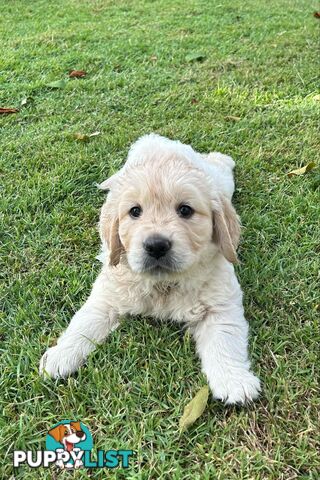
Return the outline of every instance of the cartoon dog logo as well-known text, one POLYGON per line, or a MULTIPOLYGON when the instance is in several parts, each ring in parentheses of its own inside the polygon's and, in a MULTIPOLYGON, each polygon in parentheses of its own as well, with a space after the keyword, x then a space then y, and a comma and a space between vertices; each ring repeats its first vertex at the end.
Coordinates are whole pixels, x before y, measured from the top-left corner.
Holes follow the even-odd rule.
MULTIPOLYGON (((68 423, 59 424, 48 431, 48 435, 54 438, 54 440, 62 445, 65 451, 69 452, 74 451, 80 451, 80 448, 76 447, 77 444, 84 441, 86 438, 86 433, 82 429, 79 421, 71 421, 68 423)), ((76 460, 74 464, 70 463, 65 464, 61 461, 57 461, 57 465, 62 468, 78 468, 84 465, 81 460, 76 460)))

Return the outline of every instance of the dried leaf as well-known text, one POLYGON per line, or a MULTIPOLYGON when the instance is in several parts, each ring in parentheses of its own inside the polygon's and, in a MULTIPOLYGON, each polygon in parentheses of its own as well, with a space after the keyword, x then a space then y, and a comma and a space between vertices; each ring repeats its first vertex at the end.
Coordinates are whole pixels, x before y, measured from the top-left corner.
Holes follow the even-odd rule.
POLYGON ((51 82, 45 85, 48 87, 54 89, 63 89, 67 85, 67 81, 63 79, 60 80, 51 82))
POLYGON ((87 134, 75 133, 74 136, 76 140, 85 142, 89 141, 91 137, 94 137, 100 135, 101 132, 97 131, 91 134, 87 134))
POLYGON ((81 70, 73 70, 69 72, 69 77, 72 78, 81 78, 85 77, 87 73, 85 71, 81 70))
POLYGON ((75 132, 74 136, 76 140, 80 141, 84 141, 84 142, 89 140, 89 135, 86 134, 76 133, 75 132))
POLYGON ((8 114, 17 113, 19 110, 15 108, 0 108, 0 114, 8 114))
POLYGON ((320 20, 320 12, 319 11, 315 11, 317 12, 313 12, 315 13, 313 14, 315 18, 319 18, 320 20))
POLYGON ((200 389, 192 400, 186 405, 184 409, 183 416, 180 418, 179 425, 181 431, 184 431, 190 426, 201 416, 205 409, 207 404, 209 392, 208 386, 205 386, 200 389))
POLYGON ((198 104, 199 102, 196 98, 192 98, 191 100, 191 104, 198 104))
POLYGON ((309 163, 303 167, 291 171, 287 174, 289 177, 293 176, 297 176, 302 175, 315 168, 316 167, 316 163, 315 162, 311 162, 309 163))
POLYGON ((230 115, 229 116, 225 116, 225 119, 227 120, 236 121, 234 122, 239 121, 241 120, 241 117, 230 115))
POLYGON ((150 60, 155 61, 157 60, 157 56, 156 55, 152 55, 151 57, 150 55, 150 60))
POLYGON ((192 62, 196 61, 200 62, 205 60, 206 58, 206 57, 203 53, 197 52, 193 52, 195 53, 191 53, 187 55, 186 54, 185 60, 188 62, 192 62))
POLYGON ((20 104, 22 106, 26 105, 28 101, 28 98, 24 98, 24 100, 23 98, 20 104))

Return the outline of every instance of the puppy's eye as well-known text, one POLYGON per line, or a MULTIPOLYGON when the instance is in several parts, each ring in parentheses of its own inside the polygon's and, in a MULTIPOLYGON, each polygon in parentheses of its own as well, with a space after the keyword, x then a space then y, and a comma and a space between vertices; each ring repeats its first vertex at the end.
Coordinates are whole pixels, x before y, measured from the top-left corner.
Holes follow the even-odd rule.
POLYGON ((129 214, 131 217, 136 218, 140 217, 142 213, 142 211, 141 207, 137 206, 130 208, 129 214))
POLYGON ((194 211, 189 205, 185 205, 183 204, 178 207, 177 212, 180 217, 188 219, 189 218, 193 215, 194 211))

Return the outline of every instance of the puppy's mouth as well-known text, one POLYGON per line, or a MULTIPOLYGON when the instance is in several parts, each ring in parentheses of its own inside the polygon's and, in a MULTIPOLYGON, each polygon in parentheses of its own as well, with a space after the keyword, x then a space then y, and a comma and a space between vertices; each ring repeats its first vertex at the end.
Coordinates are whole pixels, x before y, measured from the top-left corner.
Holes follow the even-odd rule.
POLYGON ((65 440, 65 444, 67 451, 71 452, 69 451, 73 450, 73 448, 74 444, 65 440))
POLYGON ((173 273, 181 271, 181 265, 172 258, 161 259, 161 258, 157 260, 147 257, 144 259, 143 266, 141 272, 146 273, 157 276, 160 276, 164 274, 173 273))

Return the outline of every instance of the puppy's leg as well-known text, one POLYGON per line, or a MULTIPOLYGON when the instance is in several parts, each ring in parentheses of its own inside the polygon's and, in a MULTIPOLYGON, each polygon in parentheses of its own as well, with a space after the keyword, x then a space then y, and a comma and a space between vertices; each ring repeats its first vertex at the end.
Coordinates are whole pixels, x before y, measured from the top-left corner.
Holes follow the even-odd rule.
POLYGON ((248 325, 240 308, 236 308, 227 312, 210 314, 201 322, 193 328, 193 332, 196 342, 197 350, 202 362, 202 368, 208 379, 214 398, 221 399, 227 404, 240 403, 257 398, 260 390, 260 384, 259 380, 250 370, 250 364, 247 352, 247 345, 248 325))
POLYGON ((75 314, 66 330, 58 340, 57 345, 48 349, 40 361, 40 372, 43 376, 47 374, 52 377, 65 377, 76 371, 94 349, 96 345, 102 343, 110 332, 114 330, 119 325, 117 315, 114 309, 110 308, 110 298, 106 284, 106 278, 104 273, 100 273, 94 285, 91 293, 88 299, 81 309, 75 314))

